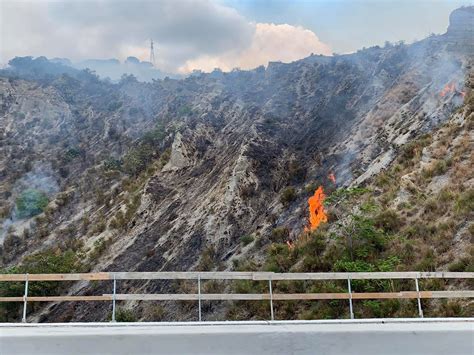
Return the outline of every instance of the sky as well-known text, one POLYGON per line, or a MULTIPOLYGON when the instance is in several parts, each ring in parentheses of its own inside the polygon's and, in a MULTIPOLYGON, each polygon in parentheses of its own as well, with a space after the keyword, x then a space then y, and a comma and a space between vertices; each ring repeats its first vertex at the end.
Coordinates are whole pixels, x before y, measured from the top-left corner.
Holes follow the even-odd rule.
POLYGON ((454 9, 463 5, 474 5, 474 0, 213 0, 0 0, 0 63, 4 65, 15 56, 39 56, 68 58, 74 61, 115 58, 123 60, 130 55, 148 61, 150 38, 155 41, 155 66, 165 72, 186 74, 196 69, 210 71, 217 67, 225 71, 235 68, 249 69, 275 61, 290 62, 314 54, 350 53, 364 47, 383 45, 385 41, 396 42, 402 40, 409 43, 423 38, 432 33, 444 33, 448 25, 449 13, 454 9))

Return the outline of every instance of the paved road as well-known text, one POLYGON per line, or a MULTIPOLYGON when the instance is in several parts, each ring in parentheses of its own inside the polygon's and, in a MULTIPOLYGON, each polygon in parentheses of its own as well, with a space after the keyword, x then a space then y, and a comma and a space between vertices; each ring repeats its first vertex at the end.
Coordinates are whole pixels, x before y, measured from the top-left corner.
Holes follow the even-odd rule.
POLYGON ((419 320, 313 321, 251 322, 182 323, 142 323, 128 324, 122 323, 60 324, 22 325, 0 324, 0 355, 38 354, 102 354, 207 354, 284 354, 355 354, 438 355, 474 355, 474 319, 445 319, 431 320, 419 320))

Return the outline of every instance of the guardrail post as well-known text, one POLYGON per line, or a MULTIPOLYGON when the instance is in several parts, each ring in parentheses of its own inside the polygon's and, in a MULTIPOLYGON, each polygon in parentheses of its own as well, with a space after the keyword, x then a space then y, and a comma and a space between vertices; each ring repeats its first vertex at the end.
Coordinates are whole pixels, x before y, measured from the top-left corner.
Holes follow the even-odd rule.
POLYGON ((418 311, 420 319, 421 318, 423 318, 423 312, 421 302, 420 292, 419 287, 418 277, 416 277, 415 280, 416 289, 417 293, 418 311))
POLYGON ((270 275, 269 282, 269 287, 270 303, 271 319, 273 322, 274 318, 273 301, 272 286, 272 282, 271 277, 270 275))
POLYGON ((112 322, 116 322, 116 276, 114 272, 113 275, 113 289, 112 306, 112 322))
POLYGON ((350 318, 353 319, 354 319, 353 307, 352 298, 351 281, 350 276, 348 276, 348 286, 349 300, 350 314, 350 318))
POLYGON ((28 272, 26 275, 25 283, 25 287, 23 299, 24 300, 23 309, 22 322, 25 323, 26 323, 27 306, 28 288, 28 272))
POLYGON ((202 319, 201 316, 201 279, 199 274, 198 277, 198 298, 199 316, 199 321, 200 323, 202 319))

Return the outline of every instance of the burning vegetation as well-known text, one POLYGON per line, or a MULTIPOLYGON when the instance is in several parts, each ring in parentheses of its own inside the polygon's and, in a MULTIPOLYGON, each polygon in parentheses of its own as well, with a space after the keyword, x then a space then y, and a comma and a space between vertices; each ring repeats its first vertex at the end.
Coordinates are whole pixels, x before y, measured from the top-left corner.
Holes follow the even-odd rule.
POLYGON ((465 95, 465 92, 463 91, 459 91, 456 89, 456 85, 453 81, 449 83, 445 85, 445 86, 441 91, 439 95, 443 98, 444 97, 448 94, 453 93, 459 93, 464 99, 465 95))
POLYGON ((309 219, 310 224, 309 229, 311 231, 317 229, 319 225, 323 222, 327 222, 327 215, 323 205, 325 197, 324 191, 322 186, 319 186, 316 190, 313 196, 308 199, 309 209, 310 214, 309 219))

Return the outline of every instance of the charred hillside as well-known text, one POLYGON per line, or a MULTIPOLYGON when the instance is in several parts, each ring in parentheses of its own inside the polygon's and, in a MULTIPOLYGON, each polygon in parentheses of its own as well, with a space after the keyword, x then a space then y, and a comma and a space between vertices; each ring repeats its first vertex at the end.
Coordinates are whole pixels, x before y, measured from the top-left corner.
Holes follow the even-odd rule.
MULTIPOLYGON (((88 70, 81 71, 41 58, 15 58, 8 69, 0 71, 0 172, 1 264, 7 270, 82 271, 115 271, 216 270, 242 267, 242 259, 253 260, 253 267, 263 267, 269 250, 276 244, 297 239, 307 225, 307 198, 322 184, 328 196, 337 189, 370 184, 395 162, 411 142, 445 123, 463 104, 471 89, 466 82, 472 56, 472 8, 462 8, 453 13, 448 33, 408 45, 401 43, 363 49, 351 55, 312 56, 289 64, 275 63, 249 71, 215 72, 191 76, 182 80, 167 79, 144 83, 126 75, 117 83, 101 79, 88 70), (337 177, 335 183, 328 177, 331 172, 337 177)), ((108 306, 103 304, 60 304, 37 310, 35 316, 42 321, 106 319, 108 306)), ((76 283, 62 293, 108 293, 107 286, 76 283)), ((122 288, 154 292, 176 289, 178 285, 149 283, 138 285, 125 283, 122 288)), ((326 270, 328 265, 313 264, 311 271, 326 270)), ((8 308, 3 317, 12 318, 16 311, 8 308)), ((186 311, 169 312, 187 318, 186 311)))

